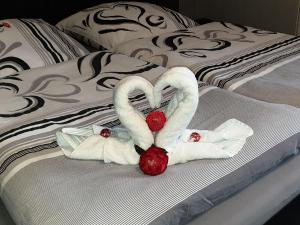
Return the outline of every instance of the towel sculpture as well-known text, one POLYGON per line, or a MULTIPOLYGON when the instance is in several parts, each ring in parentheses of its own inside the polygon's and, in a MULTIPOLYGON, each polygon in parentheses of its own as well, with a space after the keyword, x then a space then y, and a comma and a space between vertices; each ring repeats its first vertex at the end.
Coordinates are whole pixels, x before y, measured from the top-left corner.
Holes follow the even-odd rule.
POLYGON ((246 142, 247 137, 253 135, 253 130, 247 125, 235 119, 230 119, 212 131, 204 130, 186 129, 195 114, 198 104, 198 85, 194 74, 188 69, 184 67, 174 67, 166 72, 159 78, 154 87, 151 83, 142 77, 134 76, 127 77, 119 82, 114 90, 114 102, 115 110, 123 127, 111 128, 94 125, 90 127, 82 128, 63 128, 62 131, 57 132, 57 142, 66 156, 73 159, 92 160, 102 160, 106 163, 115 163, 125 165, 139 165, 141 169, 145 174, 152 175, 157 175, 162 173, 166 170, 167 166, 199 159, 215 159, 232 157, 240 151, 246 142), (135 110, 129 102, 128 97, 131 92, 139 90, 145 93, 150 105, 152 109, 159 108, 162 100, 162 90, 168 86, 178 89, 164 112, 158 111, 153 111, 145 118, 143 114, 135 110))

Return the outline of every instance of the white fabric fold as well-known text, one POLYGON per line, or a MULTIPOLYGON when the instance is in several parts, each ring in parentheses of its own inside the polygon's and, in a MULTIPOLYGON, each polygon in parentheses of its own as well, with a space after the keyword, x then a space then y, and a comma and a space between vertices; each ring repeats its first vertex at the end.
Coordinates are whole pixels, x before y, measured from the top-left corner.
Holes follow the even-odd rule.
POLYGON ((139 156, 134 147, 134 142, 129 136, 125 129, 118 128, 111 131, 112 135, 111 137, 107 138, 102 137, 99 133, 105 127, 99 126, 95 126, 91 127, 78 129, 79 128, 73 128, 65 129, 61 131, 57 132, 57 141, 62 150, 66 156, 73 159, 92 160, 104 160, 105 163, 109 163, 113 162, 115 163, 124 165, 137 164, 139 160, 139 156))
POLYGON ((167 152, 168 150, 169 161, 169 165, 180 163, 184 163, 192 160, 205 159, 215 159, 228 158, 232 157, 238 153, 242 148, 246 142, 247 138, 253 135, 253 131, 251 127, 235 119, 230 119, 212 131, 206 130, 186 129, 181 137, 171 145, 166 147, 167 152), (190 139, 190 135, 194 132, 200 134, 201 138, 199 142, 192 142, 190 139))

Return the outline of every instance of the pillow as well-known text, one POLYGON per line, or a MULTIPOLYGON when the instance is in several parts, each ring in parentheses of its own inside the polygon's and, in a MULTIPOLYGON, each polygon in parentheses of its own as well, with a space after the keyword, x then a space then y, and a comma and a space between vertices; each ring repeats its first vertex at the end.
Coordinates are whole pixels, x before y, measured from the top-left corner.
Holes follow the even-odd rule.
POLYGON ((94 46, 99 48, 103 47, 109 49, 121 43, 138 38, 147 37, 180 29, 188 28, 197 25, 195 21, 184 16, 179 13, 163 7, 148 3, 138 2, 116 2, 112 3, 104 3, 94 7, 83 10, 61 21, 57 25, 58 27, 68 33, 94 46))
POLYGON ((54 26, 51 25, 42 20, 24 19, 9 19, 0 21, 0 78, 6 76, 13 74, 19 71, 26 70, 32 68, 41 67, 46 65, 58 63, 82 56, 89 52, 80 44, 75 40, 62 32, 54 26))

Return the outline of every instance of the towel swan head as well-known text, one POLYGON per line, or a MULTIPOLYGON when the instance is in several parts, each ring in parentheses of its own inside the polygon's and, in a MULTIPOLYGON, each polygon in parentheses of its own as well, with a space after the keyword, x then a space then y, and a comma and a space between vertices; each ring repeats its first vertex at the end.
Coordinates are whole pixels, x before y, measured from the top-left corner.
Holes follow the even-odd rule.
POLYGON ((136 90, 139 90, 145 93, 151 107, 151 108, 155 108, 155 104, 153 92, 153 86, 150 82, 143 78, 138 76, 131 76, 123 79, 116 85, 114 93, 114 101, 115 109, 121 123, 127 130, 130 135, 134 141, 134 143, 143 149, 147 149, 154 143, 154 139, 153 135, 148 126, 142 113, 138 112, 129 102, 129 94, 136 90))
POLYGON ((155 106, 159 108, 162 98, 162 90, 168 86, 176 88, 177 90, 175 94, 171 100, 167 108, 165 113, 168 120, 164 127, 158 132, 155 139, 155 143, 157 147, 165 148, 178 140, 191 121, 197 109, 198 103, 198 84, 194 74, 192 71, 185 67, 174 67, 166 72, 159 78, 154 87, 154 94, 155 106))

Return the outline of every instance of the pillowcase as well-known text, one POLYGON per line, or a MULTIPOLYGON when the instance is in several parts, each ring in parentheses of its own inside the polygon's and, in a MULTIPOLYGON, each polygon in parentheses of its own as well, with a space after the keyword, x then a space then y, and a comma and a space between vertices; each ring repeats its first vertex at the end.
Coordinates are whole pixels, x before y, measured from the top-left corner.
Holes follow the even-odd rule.
POLYGON ((76 38, 78 38, 95 47, 99 48, 103 47, 109 49, 121 43, 138 38, 147 37, 180 29, 188 28, 197 25, 195 21, 184 16, 179 13, 163 7, 149 3, 137 2, 116 2, 112 3, 105 3, 79 12, 61 21, 57 25, 58 27, 76 38))
POLYGON ((0 21, 0 78, 6 76, 13 74, 19 71, 26 70, 32 68, 41 67, 46 65, 58 63, 79 57, 87 54, 89 51, 75 40, 55 27, 42 20, 26 19, 9 19, 0 21))

